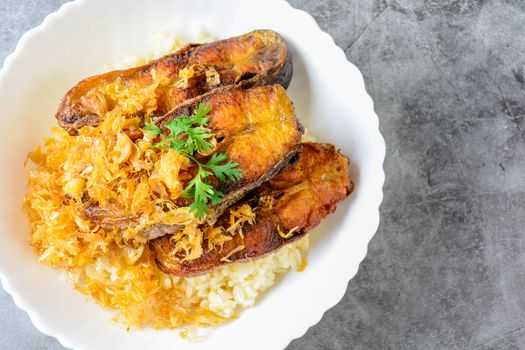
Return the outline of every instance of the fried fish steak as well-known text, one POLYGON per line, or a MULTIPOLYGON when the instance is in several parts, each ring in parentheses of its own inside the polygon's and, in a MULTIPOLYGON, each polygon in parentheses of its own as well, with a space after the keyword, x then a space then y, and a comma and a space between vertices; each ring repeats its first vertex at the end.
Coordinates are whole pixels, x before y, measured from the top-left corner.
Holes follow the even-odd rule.
POLYGON ((224 193, 223 202, 210 208, 209 222, 214 222, 219 215, 228 207, 241 198, 248 192, 270 179, 286 166, 291 158, 300 150, 300 142, 304 129, 300 122, 295 115, 293 105, 282 85, 276 84, 246 88, 238 86, 216 91, 216 93, 191 100, 179 109, 174 110, 157 122, 160 125, 180 115, 192 115, 200 103, 205 103, 211 106, 208 126, 215 136, 217 143, 213 153, 205 157, 204 162, 214 153, 224 153, 228 155, 230 161, 236 162, 243 175, 242 179, 238 181, 228 180, 222 183, 212 182, 218 190, 224 193))
MULTIPOLYGON (((296 162, 286 168, 279 174, 232 207, 233 211, 246 203, 256 212, 256 218, 253 225, 247 225, 242 228, 242 235, 237 234, 221 246, 208 249, 207 237, 204 238, 202 255, 199 259, 183 261, 183 257, 171 254, 176 242, 172 241, 170 234, 151 241, 149 245, 161 270, 166 273, 188 277, 202 274, 228 263, 261 258, 277 249, 302 237, 311 229, 318 225, 323 218, 334 211, 338 202, 346 198, 354 190, 349 174, 349 160, 329 144, 304 143, 296 162)), ((227 227, 230 215, 226 212, 215 224, 227 227)))
MULTIPOLYGON (((216 146, 211 154, 196 156, 205 164, 214 153, 224 153, 228 155, 228 161, 236 162, 243 175, 239 181, 228 180, 220 184, 213 176, 209 177, 210 183, 224 194, 223 201, 219 204, 209 206, 208 222, 215 222, 225 209, 249 192, 274 176, 289 163, 290 159, 300 151, 301 139, 304 129, 296 117, 292 103, 281 84, 245 88, 238 86, 227 89, 218 90, 202 99, 194 100, 183 108, 175 110, 157 122, 159 126, 179 116, 193 113, 202 101, 211 106, 208 126, 216 139, 216 146)), ((129 216, 102 209, 93 204, 84 208, 87 218, 105 227, 124 227, 135 220, 129 216)), ((161 224, 154 225, 143 233, 149 240, 176 230, 177 226, 171 228, 161 224)), ((181 197, 175 204, 186 207, 192 203, 181 197)))
POLYGON ((125 90, 137 95, 149 89, 154 89, 154 101, 149 101, 139 113, 153 113, 157 115, 165 114, 183 101, 206 93, 218 87, 232 85, 242 82, 247 82, 251 85, 259 85, 279 83, 285 87, 289 84, 293 72, 291 54, 283 38, 276 32, 269 30, 256 30, 244 35, 205 44, 191 44, 174 53, 153 61, 146 65, 125 70, 118 70, 84 79, 68 91, 61 101, 56 115, 59 125, 73 134, 82 127, 88 125, 98 125, 106 113, 114 108, 118 103, 113 90, 125 90))

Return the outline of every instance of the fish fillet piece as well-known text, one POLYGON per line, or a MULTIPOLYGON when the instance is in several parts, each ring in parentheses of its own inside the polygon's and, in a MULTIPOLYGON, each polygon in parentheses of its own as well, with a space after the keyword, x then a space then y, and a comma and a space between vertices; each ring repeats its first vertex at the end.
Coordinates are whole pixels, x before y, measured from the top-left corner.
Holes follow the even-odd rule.
MULTIPOLYGON (((256 216, 255 223, 242 227, 242 234, 236 234, 221 246, 208 249, 206 236, 203 243, 203 253, 201 257, 193 260, 185 260, 180 256, 172 253, 175 243, 169 235, 150 241, 150 248, 154 252, 156 261, 160 269, 166 273, 187 277, 199 275, 210 271, 224 264, 261 258, 277 249, 302 237, 311 229, 318 225, 322 219, 335 210, 338 202, 343 200, 354 190, 349 174, 349 160, 335 149, 332 144, 304 143, 296 162, 286 168, 271 180, 233 206, 233 211, 246 204, 254 209, 256 216)), ((231 216, 227 212, 219 218, 216 224, 227 227, 231 216)))
MULTIPOLYGON (((230 161, 236 162, 243 175, 239 181, 228 180, 220 184, 213 176, 209 177, 211 184, 224 194, 222 203, 209 206, 208 222, 214 223, 224 210, 247 193, 270 179, 286 166, 291 158, 300 151, 303 128, 295 115, 293 105, 282 86, 277 84, 245 88, 238 86, 227 89, 218 90, 204 98, 189 101, 183 108, 174 110, 156 122, 160 126, 178 116, 192 114, 201 102, 211 105, 208 126, 216 138, 216 146, 211 154, 196 156, 205 164, 214 153, 226 153, 230 161)), ((85 212, 87 218, 107 228, 124 228, 138 218, 99 207, 93 203, 86 203, 85 212)), ((177 225, 171 227, 160 223, 142 232, 149 240, 179 229, 177 225)), ((188 206, 192 202, 180 197, 175 204, 179 206, 188 206)))
POLYGON ((240 36, 204 44, 191 44, 174 53, 153 61, 146 65, 125 70, 117 70, 84 79, 68 91, 61 101, 56 115, 59 125, 73 134, 82 127, 88 125, 98 125, 108 111, 118 108, 126 110, 130 107, 123 106, 119 96, 126 92, 133 96, 148 95, 149 97, 137 111, 133 110, 133 115, 148 114, 163 115, 187 99, 204 94, 216 88, 246 82, 252 85, 261 85, 278 83, 287 87, 290 81, 293 69, 291 55, 283 38, 276 32, 269 30, 256 30, 240 36))

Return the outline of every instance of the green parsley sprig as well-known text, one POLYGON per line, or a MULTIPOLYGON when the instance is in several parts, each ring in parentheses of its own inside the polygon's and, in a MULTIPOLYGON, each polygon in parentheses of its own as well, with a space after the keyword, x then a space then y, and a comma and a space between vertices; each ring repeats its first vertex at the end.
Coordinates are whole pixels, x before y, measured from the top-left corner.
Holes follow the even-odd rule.
POLYGON ((221 153, 214 153, 207 163, 202 163, 195 157, 195 153, 210 154, 213 149, 213 134, 207 126, 210 118, 205 116, 211 111, 211 104, 200 103, 195 113, 190 116, 181 116, 167 122, 163 126, 170 131, 167 135, 164 130, 153 123, 147 123, 142 130, 148 131, 151 136, 163 136, 161 141, 150 146, 161 149, 173 150, 187 157, 198 165, 198 171, 195 177, 187 183, 182 196, 186 198, 193 198, 194 202, 190 206, 190 211, 201 220, 208 212, 208 203, 217 204, 221 203, 224 194, 209 183, 209 176, 213 174, 221 182, 228 180, 238 180, 243 177, 241 170, 237 168, 238 162, 226 162, 228 158, 227 154, 221 153))

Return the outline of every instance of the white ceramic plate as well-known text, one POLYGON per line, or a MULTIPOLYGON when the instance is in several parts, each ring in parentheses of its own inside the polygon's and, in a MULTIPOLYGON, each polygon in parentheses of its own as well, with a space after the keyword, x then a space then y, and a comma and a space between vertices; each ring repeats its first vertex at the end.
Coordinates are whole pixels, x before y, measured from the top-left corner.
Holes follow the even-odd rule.
POLYGON ((343 52, 326 33, 322 32, 311 16, 279 0, 252 1, 240 0, 112 0, 80 0, 65 5, 57 12, 47 17, 43 24, 25 34, 21 39, 14 53, 7 58, 0 74, 0 148, 2 152, 0 167, 0 275, 4 289, 12 295, 16 304, 28 313, 35 326, 44 333, 55 337, 66 347, 78 349, 239 349, 264 350, 282 349, 293 339, 302 336, 308 328, 318 322, 326 310, 336 304, 343 297, 348 282, 355 274, 379 222, 378 208, 382 198, 384 141, 378 130, 378 121, 371 98, 366 93, 362 76, 356 67, 347 61, 343 52), (356 190, 311 236, 312 240, 308 268, 302 273, 290 273, 261 298, 257 304, 241 313, 240 318, 217 329, 204 341, 188 344, 179 338, 178 332, 145 330, 129 332, 108 322, 111 315, 60 280, 57 272, 39 263, 27 243, 28 233, 27 221, 21 211, 21 201, 25 191, 26 174, 23 163, 27 153, 40 143, 55 121, 53 116, 61 96, 81 78, 103 71, 116 57, 147 52, 153 31, 172 31, 190 35, 202 30, 219 39, 244 33, 257 28, 273 29, 284 35, 295 54, 293 79, 289 91, 298 115, 307 127, 322 142, 335 143, 351 160, 356 190))

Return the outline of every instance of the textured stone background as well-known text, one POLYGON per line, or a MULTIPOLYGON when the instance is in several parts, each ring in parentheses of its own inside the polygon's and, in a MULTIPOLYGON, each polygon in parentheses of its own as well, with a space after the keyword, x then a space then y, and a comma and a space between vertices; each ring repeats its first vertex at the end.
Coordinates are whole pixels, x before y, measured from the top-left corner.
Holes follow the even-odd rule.
MULTIPOLYGON (((368 90, 374 100, 382 131, 387 143, 385 198, 381 210, 382 222, 357 275, 350 283, 345 298, 303 337, 290 343, 289 350, 342 349, 525 349, 525 146, 524 142, 525 90, 525 0, 324 0, 318 1, 290 0, 294 6, 308 11, 345 51, 348 58, 363 72, 368 90)), ((41 22, 46 15, 59 7, 61 0, 0 0, 0 61, 13 50, 20 35, 41 22)), ((0 289, 0 349, 62 349, 57 341, 41 334, 33 327, 25 313, 17 309, 8 295, 0 289)))

